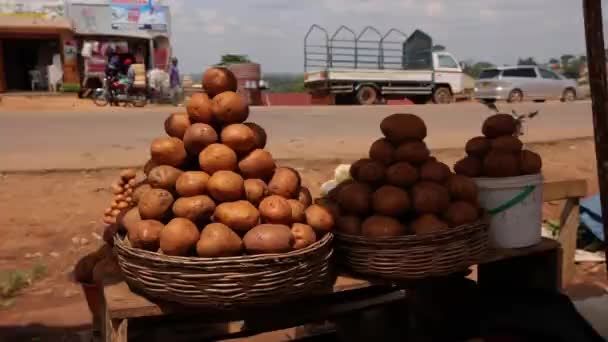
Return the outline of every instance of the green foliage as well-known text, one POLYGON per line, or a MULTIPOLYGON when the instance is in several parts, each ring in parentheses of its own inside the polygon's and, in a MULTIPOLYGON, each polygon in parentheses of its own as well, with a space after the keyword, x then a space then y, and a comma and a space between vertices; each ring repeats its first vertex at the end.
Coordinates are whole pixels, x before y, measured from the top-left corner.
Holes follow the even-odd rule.
POLYGON ((468 75, 474 78, 478 78, 481 72, 485 69, 492 68, 496 66, 492 63, 480 61, 482 62, 478 62, 466 61, 468 62, 463 62, 464 64, 463 72, 468 75))
POLYGON ((47 275, 48 270, 45 264, 38 262, 30 270, 16 270, 0 272, 0 306, 10 306, 13 302, 13 297, 21 290, 31 285, 35 282, 43 278, 47 275))
POLYGON ((251 63, 251 61, 247 55, 231 54, 226 54, 221 57, 221 62, 217 65, 224 66, 232 64, 251 63))
POLYGON ((301 93, 306 92, 304 85, 304 76, 301 74, 280 74, 268 74, 264 76, 264 80, 268 81, 270 86, 269 91, 273 93, 284 93, 288 92, 301 93))
POLYGON ((432 47, 432 51, 434 52, 438 51, 442 51, 446 50, 446 47, 442 45, 438 44, 432 47))
POLYGON ((74 93, 79 91, 80 89, 80 85, 78 84, 72 83, 62 84, 62 91, 68 93, 74 93))
POLYGON ((533 57, 529 57, 527 58, 519 58, 517 64, 518 65, 536 65, 538 64, 533 57))

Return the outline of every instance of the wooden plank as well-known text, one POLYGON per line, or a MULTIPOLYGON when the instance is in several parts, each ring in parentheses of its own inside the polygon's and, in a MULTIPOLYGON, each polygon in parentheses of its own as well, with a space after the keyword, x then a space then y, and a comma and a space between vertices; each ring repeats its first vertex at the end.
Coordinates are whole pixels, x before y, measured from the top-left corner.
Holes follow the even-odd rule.
POLYGON ((552 239, 547 238, 543 238, 539 244, 532 246, 523 248, 505 249, 490 249, 488 253, 480 263, 482 265, 496 262, 504 260, 528 256, 546 252, 549 251, 560 249, 560 243, 552 239))
POLYGON ((585 180, 568 180, 564 181, 560 181, 548 182, 544 183, 543 188, 543 201, 546 202, 560 200, 564 200, 570 198, 581 198, 587 196, 587 184, 585 180))
MULTIPOLYGON (((132 292, 124 280, 115 278, 108 278, 104 280, 104 296, 107 303, 109 315, 113 318, 128 318, 158 316, 164 315, 169 313, 200 312, 202 310, 195 308, 189 308, 177 304, 153 302, 142 296, 132 292)), ((339 275, 334 284, 333 293, 336 293, 366 288, 372 286, 371 282, 366 280, 344 275, 339 275)))
POLYGON ((560 232, 558 240, 561 244, 563 252, 562 257, 562 263, 561 267, 562 271, 562 287, 566 286, 574 277, 575 269, 575 256, 577 241, 577 233, 579 225, 579 198, 571 198, 567 200, 560 219, 560 232))

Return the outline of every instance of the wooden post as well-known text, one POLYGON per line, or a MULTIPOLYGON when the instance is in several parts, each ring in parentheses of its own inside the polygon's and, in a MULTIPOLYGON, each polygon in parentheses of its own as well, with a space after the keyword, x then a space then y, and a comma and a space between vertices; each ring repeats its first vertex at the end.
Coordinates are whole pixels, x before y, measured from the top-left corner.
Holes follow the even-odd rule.
POLYGON ((598 177, 602 210, 602 218, 605 238, 608 238, 608 91, 606 77, 606 54, 604 42, 601 0, 583 0, 584 21, 587 51, 588 69, 589 81, 592 99, 592 106, 598 177))

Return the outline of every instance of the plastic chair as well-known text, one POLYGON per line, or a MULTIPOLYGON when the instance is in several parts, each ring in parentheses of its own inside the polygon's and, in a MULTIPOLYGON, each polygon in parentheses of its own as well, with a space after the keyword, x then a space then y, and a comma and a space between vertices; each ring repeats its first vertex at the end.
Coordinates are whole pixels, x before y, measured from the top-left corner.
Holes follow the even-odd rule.
POLYGON ((40 88, 43 82, 42 77, 40 70, 30 70, 29 73, 32 91, 34 91, 38 88, 40 88))

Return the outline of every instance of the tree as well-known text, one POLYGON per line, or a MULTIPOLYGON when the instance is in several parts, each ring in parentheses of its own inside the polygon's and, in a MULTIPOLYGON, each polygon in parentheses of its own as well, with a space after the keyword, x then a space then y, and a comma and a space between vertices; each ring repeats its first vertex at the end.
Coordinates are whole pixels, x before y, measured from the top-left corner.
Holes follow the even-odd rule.
POLYGON ((559 64, 560 62, 559 60, 555 58, 551 58, 549 61, 549 64, 559 64))
POLYGON ((560 57, 562 68, 564 68, 564 69, 569 65, 570 61, 574 59, 576 57, 570 54, 565 54, 560 57))
POLYGON ((462 62, 464 63, 463 72, 468 75, 474 78, 478 78, 481 73, 484 69, 492 68, 496 66, 495 65, 491 63, 482 61, 474 63, 473 61, 465 61, 467 62, 462 62))
POLYGON ((247 55, 230 54, 226 54, 221 57, 221 62, 218 64, 223 66, 233 64, 249 63, 251 62, 247 55))
POLYGON ((519 57, 517 64, 520 65, 537 65, 537 63, 533 57, 529 57, 524 59, 520 58, 519 57))
POLYGON ((438 44, 432 47, 432 51, 442 51, 446 50, 446 47, 442 45, 438 44))

